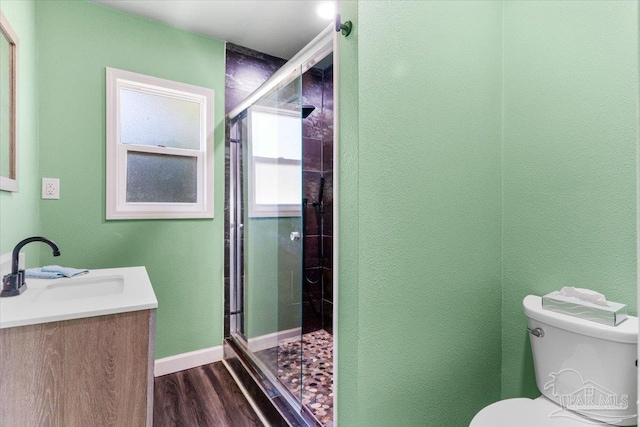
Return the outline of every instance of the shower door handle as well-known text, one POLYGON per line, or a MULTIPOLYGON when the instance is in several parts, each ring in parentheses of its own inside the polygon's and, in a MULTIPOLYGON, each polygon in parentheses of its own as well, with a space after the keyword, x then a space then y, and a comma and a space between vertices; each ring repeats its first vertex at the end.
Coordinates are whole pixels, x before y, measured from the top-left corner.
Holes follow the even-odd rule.
POLYGON ((300 233, 301 232, 294 231, 290 233, 290 240, 293 241, 299 241, 301 236, 300 233))

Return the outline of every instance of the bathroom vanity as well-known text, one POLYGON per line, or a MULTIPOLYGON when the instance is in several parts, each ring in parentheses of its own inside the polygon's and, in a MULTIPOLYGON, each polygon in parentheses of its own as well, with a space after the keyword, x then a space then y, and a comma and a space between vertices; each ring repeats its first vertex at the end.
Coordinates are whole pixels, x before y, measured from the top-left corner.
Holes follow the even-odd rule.
POLYGON ((0 299, 0 396, 0 426, 7 427, 37 426, 132 426, 152 426, 153 372, 155 337, 155 312, 157 301, 145 268, 133 267, 116 269, 94 270, 83 276, 51 280, 27 279, 28 289, 19 296, 0 299))

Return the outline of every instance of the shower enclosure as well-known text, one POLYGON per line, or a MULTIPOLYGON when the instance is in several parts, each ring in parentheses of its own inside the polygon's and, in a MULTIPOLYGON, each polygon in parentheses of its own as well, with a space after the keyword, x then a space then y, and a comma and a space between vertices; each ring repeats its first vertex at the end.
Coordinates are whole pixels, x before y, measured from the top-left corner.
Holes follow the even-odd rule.
POLYGON ((333 389, 333 344, 331 319, 332 303, 323 296, 332 285, 330 253, 332 222, 329 218, 333 166, 328 152, 332 147, 333 117, 333 76, 331 64, 334 33, 331 26, 325 30, 228 115, 231 147, 230 160, 230 289, 229 294, 230 334, 225 344, 225 363, 247 389, 254 389, 263 395, 253 397, 267 421, 274 423, 261 401, 271 405, 286 423, 292 425, 332 425, 333 389))

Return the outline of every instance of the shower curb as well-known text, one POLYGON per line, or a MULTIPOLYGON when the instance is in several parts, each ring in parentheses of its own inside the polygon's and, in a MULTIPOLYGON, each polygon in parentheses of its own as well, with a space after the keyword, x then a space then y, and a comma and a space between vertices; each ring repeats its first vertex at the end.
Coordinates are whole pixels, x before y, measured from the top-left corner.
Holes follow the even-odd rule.
POLYGON ((307 411, 303 406, 301 410, 294 409, 270 382, 244 352, 241 346, 236 343, 232 338, 226 338, 224 344, 224 357, 223 361, 232 374, 240 383, 242 391, 248 393, 247 397, 259 410, 264 418, 273 426, 278 427, 282 426, 303 427, 317 427, 321 426, 307 411))

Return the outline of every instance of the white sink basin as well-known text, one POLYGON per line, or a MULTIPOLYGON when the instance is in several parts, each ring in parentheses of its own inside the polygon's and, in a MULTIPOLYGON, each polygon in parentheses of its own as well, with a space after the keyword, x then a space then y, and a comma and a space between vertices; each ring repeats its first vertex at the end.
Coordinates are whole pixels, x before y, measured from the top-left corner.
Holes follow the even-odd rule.
POLYGON ((85 275, 70 278, 50 279, 52 280, 26 278, 27 288, 20 296, 0 298, 0 329, 4 328, 83 318, 157 308, 158 304, 145 267, 127 267, 101 270, 91 270, 85 275))
POLYGON ((47 302, 69 300, 109 296, 122 293, 124 289, 124 278, 121 274, 112 276, 94 277, 81 277, 69 279, 58 279, 56 282, 45 287, 33 299, 34 302, 47 302))

